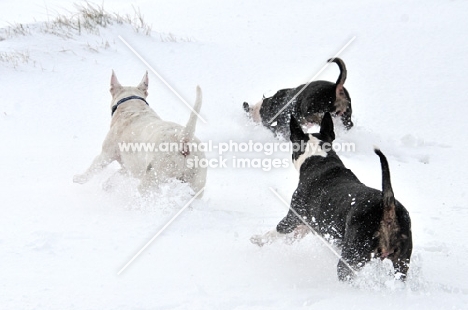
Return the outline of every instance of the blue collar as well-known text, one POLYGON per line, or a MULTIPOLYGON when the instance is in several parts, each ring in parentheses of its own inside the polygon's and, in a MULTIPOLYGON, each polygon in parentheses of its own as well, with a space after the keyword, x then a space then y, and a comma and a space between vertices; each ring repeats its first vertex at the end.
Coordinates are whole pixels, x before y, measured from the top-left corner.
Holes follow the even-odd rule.
POLYGON ((137 96, 130 96, 119 100, 112 108, 112 111, 111 116, 112 116, 120 104, 121 104, 129 100, 138 99, 144 101, 149 107, 149 105, 144 98, 137 96))

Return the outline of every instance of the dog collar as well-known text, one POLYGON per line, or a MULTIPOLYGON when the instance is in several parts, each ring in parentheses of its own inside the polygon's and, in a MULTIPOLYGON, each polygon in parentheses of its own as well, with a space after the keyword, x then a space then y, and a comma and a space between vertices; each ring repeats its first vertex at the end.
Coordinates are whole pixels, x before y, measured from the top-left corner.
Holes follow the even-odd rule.
POLYGON ((141 97, 137 96, 128 96, 130 97, 126 97, 119 100, 112 108, 111 116, 112 116, 120 104, 121 104, 129 100, 138 99, 144 101, 149 107, 149 105, 145 99, 141 97))

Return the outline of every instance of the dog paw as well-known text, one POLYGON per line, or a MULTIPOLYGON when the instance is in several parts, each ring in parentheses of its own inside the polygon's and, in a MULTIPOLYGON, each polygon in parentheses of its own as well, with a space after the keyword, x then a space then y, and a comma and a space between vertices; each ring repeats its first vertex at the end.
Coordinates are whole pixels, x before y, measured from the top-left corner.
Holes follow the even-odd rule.
POLYGON ((82 184, 86 183, 88 180, 87 176, 85 175, 75 175, 73 178, 73 182, 75 183, 82 184))
POLYGON ((261 247, 266 244, 270 244, 274 242, 276 240, 283 236, 283 235, 278 233, 276 230, 273 230, 268 232, 263 235, 255 235, 250 238, 250 240, 252 243, 257 245, 261 247))
POLYGON ((312 231, 305 225, 299 225, 293 232, 294 239, 296 239, 298 240, 303 238, 312 231))
POLYGON ((265 244, 268 243, 268 240, 261 235, 255 235, 250 238, 251 243, 256 245, 260 247, 261 247, 265 244))

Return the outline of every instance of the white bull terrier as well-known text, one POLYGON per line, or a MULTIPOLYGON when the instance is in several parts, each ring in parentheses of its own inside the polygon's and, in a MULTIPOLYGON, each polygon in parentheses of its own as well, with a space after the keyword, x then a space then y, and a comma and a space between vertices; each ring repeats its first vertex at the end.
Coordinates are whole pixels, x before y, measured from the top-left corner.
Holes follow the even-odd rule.
POLYGON ((138 87, 122 86, 112 71, 110 92, 112 96, 111 106, 112 114, 110 129, 103 143, 101 154, 97 156, 85 173, 74 176, 73 181, 77 183, 84 184, 105 167, 114 161, 118 161, 122 168, 105 183, 105 187, 111 183, 114 176, 120 174, 130 175, 141 180, 139 187, 140 193, 147 194, 160 184, 174 178, 187 183, 197 193, 204 188, 206 180, 206 167, 199 167, 189 163, 198 162, 205 158, 205 154, 196 147, 201 141, 194 136, 198 114, 200 110, 202 101, 201 89, 197 86, 197 93, 194 108, 185 127, 174 123, 162 120, 149 106, 146 101, 148 85, 148 75, 147 71, 138 87), (129 144, 137 147, 131 148, 129 144))

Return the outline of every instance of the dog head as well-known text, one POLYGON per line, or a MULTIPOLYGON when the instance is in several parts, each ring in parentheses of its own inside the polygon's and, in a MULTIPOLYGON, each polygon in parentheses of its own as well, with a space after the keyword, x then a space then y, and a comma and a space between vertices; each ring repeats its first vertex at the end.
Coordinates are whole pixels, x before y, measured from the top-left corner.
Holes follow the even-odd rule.
POLYGON ((323 158, 328 156, 328 153, 333 152, 332 148, 332 144, 335 138, 334 127, 330 113, 326 112, 321 123, 320 132, 318 133, 308 134, 304 133, 298 121, 291 114, 290 127, 290 137, 293 147, 292 160, 297 170, 299 171, 303 163, 308 159, 314 157, 319 157, 323 158))
POLYGON ((125 97, 130 96, 137 96, 141 97, 145 99, 148 95, 148 72, 146 72, 141 81, 139 85, 135 87, 126 86, 122 86, 119 82, 113 70, 110 83, 110 91, 112 98, 111 107, 119 100, 125 97))

